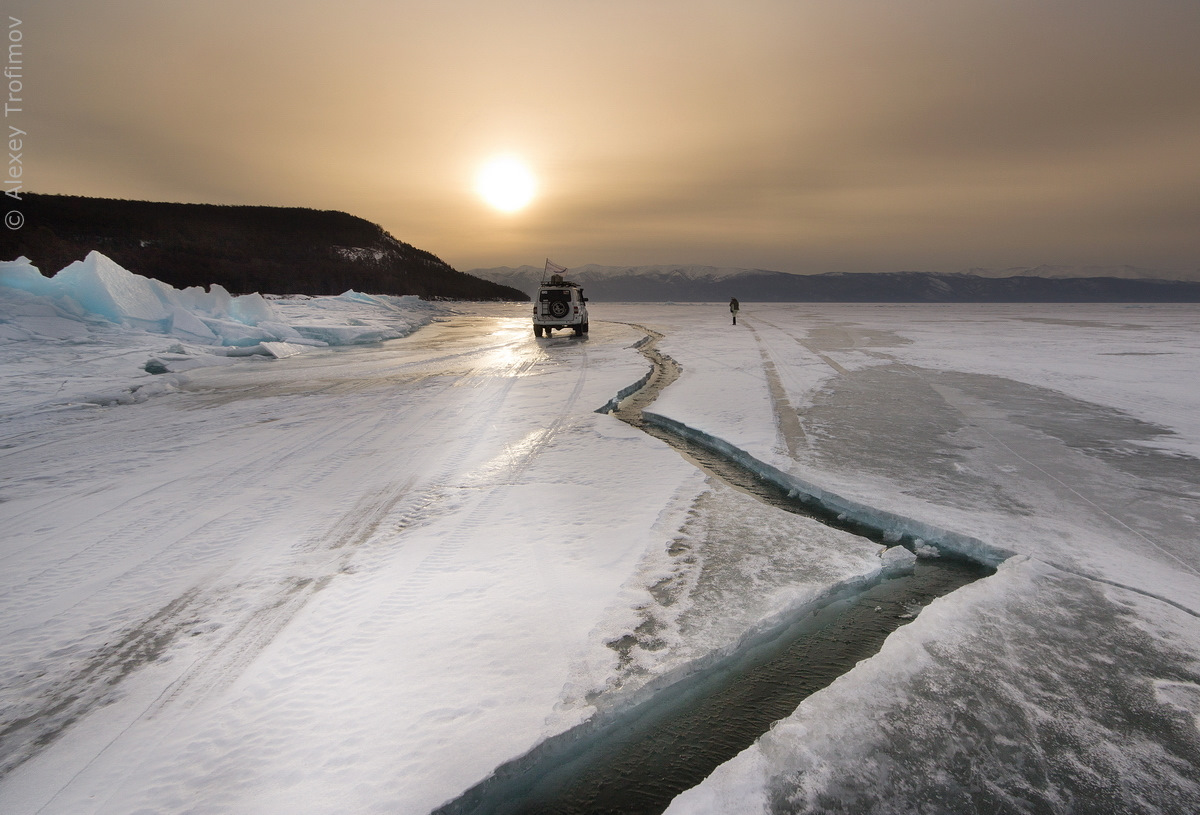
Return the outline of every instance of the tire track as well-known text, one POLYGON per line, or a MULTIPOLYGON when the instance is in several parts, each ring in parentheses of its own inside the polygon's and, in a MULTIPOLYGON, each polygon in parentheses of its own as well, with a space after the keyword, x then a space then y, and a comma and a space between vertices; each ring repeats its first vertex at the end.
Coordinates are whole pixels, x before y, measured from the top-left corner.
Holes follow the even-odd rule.
POLYGON ((799 419, 798 411, 792 406, 780 379, 776 366, 759 334, 752 325, 746 324, 757 344, 765 373, 776 421, 777 430, 784 443, 788 457, 794 460, 799 459, 802 445, 807 449, 808 441, 799 419))
POLYGON ((849 371, 823 352, 815 343, 797 338, 789 331, 761 317, 756 315, 754 319, 779 331, 818 358, 838 373, 844 375, 848 375, 849 371))
POLYGON ((192 591, 172 600, 138 625, 126 631, 120 639, 99 649, 70 674, 44 682, 36 705, 27 701, 6 705, 0 725, 0 779, 54 742, 69 728, 93 709, 115 698, 118 685, 141 666, 160 657, 191 618, 196 607, 197 593, 192 591))
MULTIPOLYGON (((189 710, 231 685, 305 607, 309 601, 336 577, 349 569, 355 550, 370 541, 402 502, 410 498, 418 479, 409 473, 361 496, 350 509, 338 516, 331 525, 293 544, 287 563, 274 580, 274 587, 215 644, 194 661, 145 715, 152 718, 173 705, 189 710)), ((436 399, 424 406, 420 420, 404 424, 406 431, 416 435, 439 416, 436 399)), ((447 382, 437 393, 451 388, 447 382)), ((212 606, 221 599, 212 597, 212 606)), ((247 591, 258 593, 248 586, 247 591)), ((422 494, 428 497, 428 488, 422 494)))
MULTIPOLYGON (((88 713, 121 697, 125 681, 185 639, 195 657, 123 731, 141 721, 192 708, 231 685, 325 586, 348 568, 355 551, 374 538, 383 524, 408 500, 413 504, 401 515, 400 526, 410 526, 435 506, 436 497, 485 433, 493 414, 504 402, 518 377, 537 360, 523 359, 498 372, 504 378, 499 387, 474 391, 458 413, 469 410, 472 420, 458 430, 465 441, 452 456, 442 458, 441 486, 418 488, 416 473, 428 471, 423 467, 397 468, 378 486, 364 493, 329 525, 294 542, 263 577, 230 584, 236 564, 209 574, 148 616, 112 634, 110 641, 98 646, 75 645, 74 670, 47 675, 31 684, 19 675, 36 676, 51 659, 62 661, 61 653, 32 658, 27 669, 10 671, 24 698, 0 719, 0 778, 47 748, 88 713)), ((449 422, 443 396, 464 379, 496 379, 496 363, 480 359, 478 349, 442 357, 480 360, 467 371, 443 375, 436 385, 421 387, 419 401, 401 421, 388 406, 394 395, 385 391, 357 413, 379 417, 367 426, 332 422, 313 435, 304 415, 289 417, 302 423, 305 433, 283 448, 261 443, 248 463, 245 449, 232 445, 235 451, 205 465, 199 476, 222 481, 221 488, 205 495, 208 506, 231 499, 241 490, 267 480, 269 473, 296 470, 295 457, 311 455, 310 450, 339 449, 333 460, 326 459, 298 486, 302 490, 336 479, 354 463, 356 452, 382 444, 385 451, 395 438, 419 435, 432 422, 449 422)), ((70 555, 83 575, 107 558, 120 559, 111 548, 138 549, 139 542, 164 537, 190 515, 185 503, 179 510, 147 519, 145 515, 70 555)), ((212 530, 229 515, 210 520, 127 569, 116 582, 137 579, 172 559, 173 550, 212 530)), ((95 517, 113 517, 127 508, 152 505, 175 486, 198 478, 195 473, 144 489, 95 517)), ((328 414, 328 407, 318 405, 305 413, 318 418, 328 414)), ((255 507, 261 519, 284 509, 255 507)), ((101 442, 119 451, 120 433, 101 442)), ((520 344, 515 340, 486 347, 492 351, 520 344)), ((440 456, 444 450, 418 450, 420 457, 440 456)), ((119 741, 119 736, 87 763, 91 764, 119 741)), ((120 585, 107 584, 96 591, 115 592, 120 585)))
MULTIPOLYGON (((422 558, 407 578, 398 586, 389 599, 388 608, 398 612, 417 606, 435 578, 449 569, 467 543, 479 537, 481 527, 491 515, 490 511, 506 499, 502 491, 490 490, 474 511, 457 523, 444 539, 422 558)), ((536 460, 571 423, 568 418, 583 390, 588 376, 588 360, 585 348, 573 388, 556 413, 555 419, 544 429, 537 431, 521 445, 516 454, 509 448, 503 474, 491 480, 491 484, 515 484, 536 460)), ((443 467, 434 483, 429 488, 432 495, 443 495, 453 491, 461 476, 461 462, 475 445, 476 433, 462 434, 466 442, 450 466, 443 467)), ((405 528, 418 527, 428 518, 427 509, 404 517, 405 528)), ((492 401, 496 413, 517 379, 515 375, 507 381, 497 402, 492 401)), ((425 506, 431 510, 435 505, 436 500, 431 498, 425 506)))
MULTIPOLYGON (((198 473, 153 486, 87 520, 87 527, 133 508, 133 521, 119 526, 110 534, 61 559, 20 585, 11 587, 5 600, 16 607, 35 608, 51 601, 64 583, 92 587, 84 592, 75 592, 70 605, 54 609, 52 615, 37 622, 43 629, 48 619, 66 619, 99 597, 125 594, 130 585, 145 582, 148 574, 167 583, 178 551, 197 552, 197 542, 216 534, 220 520, 230 519, 231 533, 236 532, 235 519, 241 511, 234 498, 249 485, 269 482, 268 474, 288 469, 288 460, 306 453, 310 445, 326 445, 347 429, 340 427, 312 436, 307 436, 279 449, 260 444, 257 455, 247 458, 244 448, 207 465, 198 473), (191 494, 204 484, 204 511, 198 512, 195 504, 168 497, 181 492, 191 494), (214 519, 197 526, 192 519, 205 514, 207 510, 232 504, 239 509, 223 511, 214 519), (148 518, 136 510, 144 504, 168 508, 148 518), (133 553, 146 550, 148 543, 156 547, 150 558, 134 558, 133 553), (102 581, 96 581, 96 575, 106 575, 102 581), (122 570, 110 574, 114 566, 122 570)), ((285 508, 272 504, 254 508, 253 522, 262 524, 281 514, 285 508)), ((371 429, 353 435, 342 447, 358 445, 371 429)), ((182 561, 180 566, 193 571, 200 563, 182 561)), ((86 525, 82 524, 75 534, 86 534, 86 525)))

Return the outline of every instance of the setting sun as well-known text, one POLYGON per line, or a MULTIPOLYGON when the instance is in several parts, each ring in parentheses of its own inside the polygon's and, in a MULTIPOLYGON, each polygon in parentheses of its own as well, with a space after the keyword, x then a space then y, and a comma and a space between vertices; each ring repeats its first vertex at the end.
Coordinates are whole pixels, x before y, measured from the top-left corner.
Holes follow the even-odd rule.
POLYGON ((511 156, 502 156, 491 159, 482 166, 476 177, 476 190, 490 206, 505 212, 514 212, 526 206, 533 198, 536 188, 536 179, 526 164, 519 159, 511 156))

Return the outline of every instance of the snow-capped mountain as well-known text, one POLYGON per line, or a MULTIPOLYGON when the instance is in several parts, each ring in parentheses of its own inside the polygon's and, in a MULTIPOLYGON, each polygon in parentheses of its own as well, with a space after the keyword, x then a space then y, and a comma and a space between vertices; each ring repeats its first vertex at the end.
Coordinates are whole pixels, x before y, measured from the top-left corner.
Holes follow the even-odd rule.
MULTIPOLYGON (((639 300, 680 299, 680 293, 720 287, 724 283, 738 281, 749 275, 793 277, 785 273, 765 270, 689 265, 606 266, 594 264, 570 268, 566 277, 587 289, 599 299, 614 300, 626 299, 639 300)), ((531 294, 543 278, 544 268, 539 266, 525 265, 518 267, 500 267, 474 270, 468 273, 480 278, 512 287, 531 294)))
MULTIPOLYGON (((1200 302, 1200 282, 1192 280, 1166 280, 1153 277, 1154 271, 1129 267, 1043 267, 996 270, 977 269, 953 274, 907 271, 802 275, 773 271, 704 266, 663 265, 631 267, 586 265, 569 269, 566 278, 583 286, 590 298, 601 301, 656 302, 719 302, 734 297, 745 301, 782 302, 1200 302)), ((543 277, 543 268, 527 265, 470 270, 469 274, 532 294, 543 277)))
POLYGON ((1165 272, 1158 270, 1128 265, 1106 266, 1097 266, 1043 265, 1033 267, 1012 267, 1001 269, 974 267, 964 273, 982 277, 997 278, 1023 276, 1032 276, 1052 278, 1119 278, 1123 279, 1200 281, 1200 270, 1165 272))

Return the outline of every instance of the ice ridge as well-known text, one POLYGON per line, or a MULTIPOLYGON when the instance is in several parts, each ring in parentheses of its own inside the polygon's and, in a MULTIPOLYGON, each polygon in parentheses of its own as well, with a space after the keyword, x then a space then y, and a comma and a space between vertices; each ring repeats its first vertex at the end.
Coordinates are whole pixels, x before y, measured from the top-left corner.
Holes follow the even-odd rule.
POLYGON ((643 421, 697 444, 752 471, 765 481, 787 492, 789 496, 840 521, 848 521, 875 534, 880 540, 918 551, 926 547, 932 547, 941 553, 964 558, 993 569, 1016 553, 971 537, 851 500, 782 471, 721 439, 660 414, 643 411, 643 421))
MULTIPOLYGON (((9 322, 5 314, 25 314, 32 306, 59 323, 69 321, 85 332, 96 326, 117 325, 126 329, 170 336, 190 345, 210 346, 201 357, 258 355, 279 358, 319 347, 371 343, 404 336, 433 319, 431 310, 415 296, 396 297, 348 291, 337 297, 321 298, 320 309, 301 309, 299 321, 289 319, 289 300, 257 293, 234 295, 219 285, 177 289, 164 282, 133 273, 97 251, 91 251, 83 261, 75 261, 48 279, 26 257, 0 263, 0 301, 10 301, 12 309, 0 308, 0 323, 9 322), (363 306, 373 316, 363 320, 363 306)), ((177 346, 180 352, 151 358, 144 369, 151 373, 178 372, 198 365, 198 357, 177 346)), ((61 328, 50 335, 64 333, 61 328)))

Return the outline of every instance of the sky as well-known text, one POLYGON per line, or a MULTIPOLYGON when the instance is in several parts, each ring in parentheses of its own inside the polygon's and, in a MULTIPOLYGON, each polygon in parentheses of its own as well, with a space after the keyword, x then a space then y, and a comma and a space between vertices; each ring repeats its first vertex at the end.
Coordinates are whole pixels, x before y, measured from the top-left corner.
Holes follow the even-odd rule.
POLYGON ((1193 275, 1200 267, 1200 4, 1193 0, 779 0, 209 0, 9 0, 9 38, 20 33, 22 109, 5 123, 25 130, 22 182, 26 191, 185 202, 294 206, 349 211, 462 269, 541 263, 546 256, 566 265, 700 264, 797 272, 997 269, 1043 265, 1127 265, 1193 275), (512 213, 493 208, 475 189, 480 166, 495 156, 518 157, 536 179, 530 203, 512 213))

